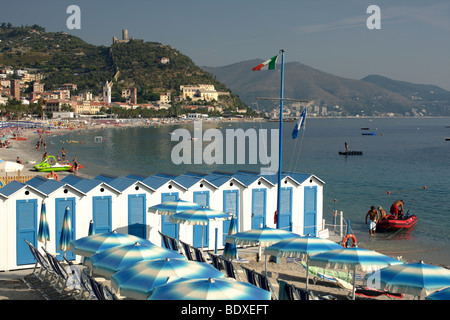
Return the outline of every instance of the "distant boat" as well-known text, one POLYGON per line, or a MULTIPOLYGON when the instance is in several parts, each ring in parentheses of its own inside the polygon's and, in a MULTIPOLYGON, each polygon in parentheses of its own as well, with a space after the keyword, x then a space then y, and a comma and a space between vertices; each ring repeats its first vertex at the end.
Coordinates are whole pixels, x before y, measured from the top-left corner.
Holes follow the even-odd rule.
POLYGON ((361 130, 369 130, 369 128, 368 127, 365 127, 361 128, 361 130))
POLYGON ((445 138, 445 141, 450 141, 450 138, 445 138))
POLYGON ((372 132, 370 133, 361 133, 361 135, 375 135, 377 134, 372 132))
POLYGON ((361 151, 353 151, 341 152, 340 150, 339 154, 342 155, 363 155, 363 152, 361 151))

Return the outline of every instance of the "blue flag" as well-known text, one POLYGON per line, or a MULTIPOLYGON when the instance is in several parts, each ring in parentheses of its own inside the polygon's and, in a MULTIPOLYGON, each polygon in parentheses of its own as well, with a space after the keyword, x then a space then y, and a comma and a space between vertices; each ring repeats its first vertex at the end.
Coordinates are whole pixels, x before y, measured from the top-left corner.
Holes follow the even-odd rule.
POLYGON ((306 108, 305 108, 302 113, 296 124, 292 133, 292 137, 293 139, 297 138, 298 134, 299 131, 302 126, 304 126, 305 121, 306 117, 306 108))

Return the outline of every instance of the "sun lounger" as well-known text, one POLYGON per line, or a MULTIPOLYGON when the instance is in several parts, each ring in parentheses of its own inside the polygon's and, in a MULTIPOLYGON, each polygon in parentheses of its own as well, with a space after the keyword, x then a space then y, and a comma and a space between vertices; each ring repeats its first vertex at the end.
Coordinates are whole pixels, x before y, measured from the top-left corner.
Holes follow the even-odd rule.
POLYGON ((42 254, 29 242, 25 239, 25 241, 29 247, 30 250, 36 261, 35 265, 33 269, 32 274, 33 275, 41 282, 47 281, 47 277, 51 276, 52 270, 48 262, 42 254), (39 265, 39 270, 38 268, 39 265))
POLYGON ((184 254, 188 260, 192 261, 196 261, 195 260, 192 255, 191 246, 188 244, 184 242, 180 241, 180 243, 183 248, 184 254))
POLYGON ((160 235, 162 239, 164 245, 167 249, 171 249, 171 247, 168 239, 167 236, 159 231, 158 232, 160 235))
POLYGON ((302 300, 296 287, 292 284, 290 284, 283 280, 277 279, 278 285, 279 285, 278 298, 280 300, 302 300))
POLYGON ((200 248, 192 247, 193 250, 197 261, 200 262, 208 263, 211 262, 207 260, 203 254, 203 253, 200 248))
POLYGON ((247 281, 253 285, 258 286, 257 280, 253 270, 248 268, 241 265, 241 267, 243 270, 247 278, 247 281))
POLYGON ((218 255, 211 253, 213 252, 208 252, 209 255, 213 266, 218 270, 220 271, 223 270, 223 267, 221 263, 218 255))
POLYGON ((179 248, 177 239, 167 236, 166 236, 168 240, 172 250, 179 252, 179 248))
POLYGON ((56 258, 55 256, 43 249, 47 257, 49 263, 56 275, 56 279, 53 285, 55 289, 59 294, 64 295, 70 296, 74 294, 78 289, 79 291, 79 286, 73 286, 73 288, 68 288, 68 282, 70 279, 69 275, 65 269, 56 258), (68 291, 65 290, 67 287, 68 291))
POLYGON ((271 284, 270 281, 267 276, 262 274, 255 271, 253 271, 259 287, 262 289, 269 291, 272 295, 272 299, 276 300, 278 299, 276 293, 271 284))
POLYGON ((241 281, 240 275, 239 274, 234 265, 232 261, 227 259, 223 257, 220 257, 220 261, 222 262, 222 266, 223 265, 227 276, 236 280, 241 281))

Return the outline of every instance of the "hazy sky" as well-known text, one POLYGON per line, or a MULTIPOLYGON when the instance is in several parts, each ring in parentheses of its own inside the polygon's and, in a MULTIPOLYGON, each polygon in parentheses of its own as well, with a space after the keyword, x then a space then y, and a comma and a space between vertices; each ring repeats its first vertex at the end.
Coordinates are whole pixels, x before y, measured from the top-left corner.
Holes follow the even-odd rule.
POLYGON ((296 61, 332 74, 353 79, 359 79, 370 74, 378 74, 398 80, 437 85, 450 91, 450 0, 316 0, 279 0, 275 1, 259 0, 128 0, 121 1, 111 0, 68 1, 60 0, 15 0, 0 5, 0 22, 11 22, 14 26, 39 24, 49 31, 65 31, 80 37, 89 43, 110 46, 113 36, 122 38, 122 29, 127 29, 129 36, 173 46, 201 66, 222 66, 256 58, 267 59, 278 53, 279 49, 284 49, 287 62, 296 61), (68 5, 78 5, 81 10, 81 30, 68 30, 66 23, 70 15, 66 13, 68 5), (381 11, 381 29, 369 30, 365 24, 371 14, 366 11, 370 5, 377 5, 381 11))

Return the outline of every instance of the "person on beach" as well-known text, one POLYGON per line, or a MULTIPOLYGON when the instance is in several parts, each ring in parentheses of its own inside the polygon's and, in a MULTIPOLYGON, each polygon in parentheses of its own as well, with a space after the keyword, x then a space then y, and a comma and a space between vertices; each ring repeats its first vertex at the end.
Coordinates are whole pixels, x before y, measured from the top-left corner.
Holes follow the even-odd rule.
POLYGON ((371 235, 375 234, 377 221, 378 221, 378 212, 375 207, 376 206, 371 206, 371 208, 367 213, 365 219, 365 224, 367 224, 367 218, 368 216, 370 220, 369 227, 369 234, 371 235))
POLYGON ((65 156, 66 152, 64 148, 62 148, 62 153, 61 151, 62 155, 62 160, 64 163, 65 159, 65 156))
POLYGON ((379 205, 378 210, 380 214, 380 218, 381 220, 385 219, 387 215, 386 214, 385 210, 380 206, 379 205))
POLYGON ((42 160, 45 160, 46 159, 48 155, 46 151, 43 155, 42 160))
POLYGON ((403 200, 397 200, 392 204, 390 209, 390 213, 395 215, 395 219, 401 218, 403 216, 404 208, 404 204, 403 200))
POLYGON ((19 164, 23 164, 23 160, 22 162, 19 157, 17 157, 16 162, 19 164))
POLYGON ((78 175, 78 169, 79 165, 77 161, 77 156, 75 156, 73 160, 73 166, 74 174, 77 175, 78 175))
POLYGON ((39 150, 40 148, 40 141, 38 141, 36 145, 36 150, 39 150))

